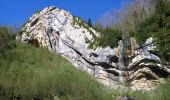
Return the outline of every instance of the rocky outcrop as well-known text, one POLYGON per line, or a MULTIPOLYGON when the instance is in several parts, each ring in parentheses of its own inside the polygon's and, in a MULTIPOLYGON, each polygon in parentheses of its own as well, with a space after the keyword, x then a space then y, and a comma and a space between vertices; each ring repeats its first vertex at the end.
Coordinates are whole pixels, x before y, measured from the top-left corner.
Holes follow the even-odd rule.
MULTIPOLYGON (((21 41, 25 43, 29 43, 37 47, 46 47, 51 51, 62 55, 78 68, 83 70, 87 72, 98 80, 105 85, 110 87, 115 88, 121 84, 124 85, 125 82, 128 82, 133 90, 142 89, 150 89, 150 85, 152 85, 156 82, 157 84, 160 79, 162 83, 162 78, 167 77, 170 72, 169 67, 162 65, 159 57, 151 53, 150 51, 155 48, 152 42, 152 38, 148 39, 146 43, 141 47, 135 49, 133 48, 131 55, 129 55, 125 60, 123 56, 123 42, 121 39, 117 48, 112 49, 109 47, 104 48, 98 47, 94 50, 88 48, 90 41, 94 41, 92 37, 101 35, 91 27, 77 17, 73 16, 68 12, 51 6, 46 8, 39 12, 34 14, 28 21, 21 29, 18 33, 16 39, 21 41)), ((138 46, 133 46, 134 48, 138 46)), ((134 42, 133 44, 137 45, 134 42)))

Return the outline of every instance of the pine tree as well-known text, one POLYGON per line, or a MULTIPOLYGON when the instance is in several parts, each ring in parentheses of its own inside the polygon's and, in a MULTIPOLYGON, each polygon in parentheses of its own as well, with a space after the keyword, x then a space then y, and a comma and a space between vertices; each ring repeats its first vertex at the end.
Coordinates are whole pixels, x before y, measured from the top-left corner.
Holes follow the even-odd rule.
POLYGON ((88 25, 91 26, 92 26, 92 23, 90 17, 88 20, 88 25))

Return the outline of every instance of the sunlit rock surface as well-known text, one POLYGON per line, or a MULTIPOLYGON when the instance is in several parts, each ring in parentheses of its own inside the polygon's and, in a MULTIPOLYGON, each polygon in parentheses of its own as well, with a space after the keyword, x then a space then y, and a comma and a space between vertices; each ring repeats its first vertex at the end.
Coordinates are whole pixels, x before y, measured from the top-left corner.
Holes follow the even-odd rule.
MULTIPOLYGON (((169 75, 170 71, 169 66, 163 66, 160 61, 159 57, 150 52, 156 47, 152 43, 154 39, 149 38, 146 42, 142 48, 134 49, 138 47, 135 42, 132 42, 132 53, 128 56, 128 60, 126 60, 125 68, 120 68, 120 64, 121 65, 125 63, 119 61, 121 56, 120 51, 122 46, 115 47, 113 50, 109 47, 104 48, 98 47, 94 50, 88 48, 90 41, 93 41, 93 36, 99 36, 99 33, 95 31, 92 27, 90 27, 79 18, 72 15, 68 12, 52 6, 46 8, 41 11, 34 14, 20 30, 17 35, 16 39, 26 43, 32 44, 37 47, 46 47, 51 51, 60 54, 70 61, 76 67, 85 71, 96 78, 100 82, 105 85, 112 88, 116 88, 122 85, 125 86, 122 82, 124 83, 128 83, 132 90, 140 90, 142 89, 149 90, 153 88, 155 84, 164 82, 163 79, 169 75)), ((133 37, 132 41, 135 41, 133 37)))

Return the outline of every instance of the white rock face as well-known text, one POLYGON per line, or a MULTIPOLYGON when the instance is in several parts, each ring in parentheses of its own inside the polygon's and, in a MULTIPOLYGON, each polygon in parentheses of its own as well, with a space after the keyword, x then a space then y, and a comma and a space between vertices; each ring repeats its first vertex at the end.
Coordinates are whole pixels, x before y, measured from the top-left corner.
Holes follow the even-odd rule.
MULTIPOLYGON (((95 50, 89 49, 88 46, 89 46, 88 41, 93 41, 93 35, 97 36, 101 35, 77 17, 72 16, 69 12, 59 9, 55 7, 51 6, 46 8, 39 12, 33 15, 28 21, 21 29, 17 35, 16 39, 21 41, 25 43, 29 43, 39 47, 39 46, 48 48, 50 51, 61 54, 63 56, 79 69, 81 69, 87 72, 98 80, 105 85, 116 89, 119 85, 120 79, 121 74, 121 78, 125 79, 131 83, 133 90, 144 89, 142 86, 147 88, 147 84, 152 84, 152 80, 158 80, 163 77, 166 77, 162 73, 166 72, 166 75, 170 73, 170 70, 166 67, 161 66, 159 57, 155 55, 148 52, 153 49, 152 44, 134 51, 135 55, 130 57, 126 69, 121 69, 120 71, 119 64, 119 57, 121 56, 116 53, 121 49, 119 48, 112 49, 109 47, 103 48, 99 47, 95 50), (144 78, 149 82, 144 82, 143 85, 138 88, 138 84, 142 78, 142 83, 144 78), (161 70, 161 73, 158 71, 161 70)), ((146 42, 146 44, 152 42, 151 39, 146 42)))

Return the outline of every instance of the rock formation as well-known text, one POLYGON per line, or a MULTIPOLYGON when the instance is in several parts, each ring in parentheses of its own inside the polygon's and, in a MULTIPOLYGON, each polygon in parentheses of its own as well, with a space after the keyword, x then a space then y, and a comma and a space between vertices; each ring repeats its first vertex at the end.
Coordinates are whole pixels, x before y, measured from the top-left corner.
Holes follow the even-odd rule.
MULTIPOLYGON (((135 49, 133 48, 131 55, 130 54, 126 60, 122 55, 123 51, 123 42, 121 39, 119 42, 119 46, 112 49, 109 47, 104 48, 98 47, 94 50, 88 48, 90 41, 94 41, 93 36, 99 36, 100 34, 91 27, 89 26, 78 17, 72 16, 69 12, 59 9, 55 7, 51 6, 46 8, 41 11, 34 14, 28 21, 20 30, 17 35, 16 39, 21 41, 25 43, 30 43, 37 47, 46 47, 51 51, 60 54, 70 61, 76 67, 85 71, 96 78, 100 82, 105 85, 113 88, 117 88, 120 84, 124 85, 125 82, 129 83, 130 87, 134 90, 147 89, 151 89, 155 83, 162 82, 163 78, 168 76, 170 72, 170 67, 162 65, 159 57, 150 52, 156 47, 152 43, 152 38, 149 38, 143 46, 135 49)), ((136 45, 132 47, 137 47, 136 45)))

